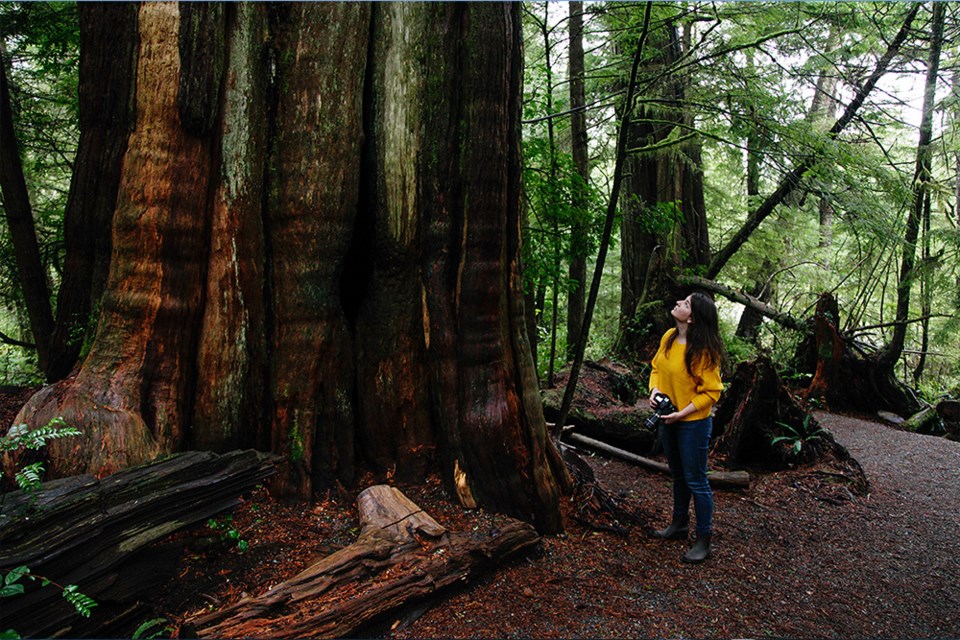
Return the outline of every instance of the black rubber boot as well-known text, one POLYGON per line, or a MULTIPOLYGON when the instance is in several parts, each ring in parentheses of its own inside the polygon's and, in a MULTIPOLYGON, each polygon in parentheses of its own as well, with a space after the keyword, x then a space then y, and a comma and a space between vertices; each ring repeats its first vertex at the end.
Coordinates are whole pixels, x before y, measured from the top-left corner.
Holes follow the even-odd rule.
POLYGON ((652 532, 652 536, 656 538, 667 539, 687 539, 689 532, 689 516, 683 516, 679 518, 675 516, 670 524, 667 528, 660 530, 656 530, 652 532))
POLYGON ((701 563, 711 556, 711 534, 698 535, 695 543, 682 557, 682 561, 686 563, 695 564, 701 563))

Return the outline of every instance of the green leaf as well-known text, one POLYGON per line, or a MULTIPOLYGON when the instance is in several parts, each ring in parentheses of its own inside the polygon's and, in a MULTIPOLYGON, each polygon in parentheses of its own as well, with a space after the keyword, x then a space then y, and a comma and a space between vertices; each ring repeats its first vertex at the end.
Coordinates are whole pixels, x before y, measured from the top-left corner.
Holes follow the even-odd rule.
POLYGON ((8 572, 4 578, 4 585, 10 585, 20 580, 21 578, 29 573, 29 568, 25 566, 18 566, 8 572))
POLYGON ((24 586, 21 584, 11 584, 0 587, 0 597, 9 597, 17 595, 24 593, 24 586))
POLYGON ((79 591, 77 585, 69 585, 63 589, 63 597, 73 605, 78 614, 84 617, 90 617, 92 608, 97 606, 96 601, 79 591))
POLYGON ((146 621, 137 627, 132 636, 133 640, 151 639, 159 637, 163 633, 172 631, 172 627, 166 626, 160 629, 155 629, 155 627, 167 624, 167 618, 155 618, 146 621), (153 630, 148 636, 147 632, 152 629, 153 630))
POLYGON ((22 637, 13 629, 9 629, 5 631, 0 631, 0 640, 18 640, 22 637))

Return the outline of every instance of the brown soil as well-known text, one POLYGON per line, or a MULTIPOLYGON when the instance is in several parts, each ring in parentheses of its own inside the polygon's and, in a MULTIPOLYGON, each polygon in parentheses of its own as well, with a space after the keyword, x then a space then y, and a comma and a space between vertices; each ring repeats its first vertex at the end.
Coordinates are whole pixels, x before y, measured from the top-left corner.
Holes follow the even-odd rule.
MULTIPOLYGON (((462 588, 408 608, 359 632, 359 637, 410 638, 460 638, 649 637, 960 638, 960 563, 955 533, 960 529, 960 443, 907 433, 860 418, 820 413, 815 416, 862 465, 872 486, 869 494, 858 498, 820 472, 802 468, 756 477, 749 490, 716 492, 714 556, 702 566, 685 566, 679 559, 688 542, 653 540, 647 530, 664 524, 669 514, 670 484, 668 477, 598 456, 585 457, 602 487, 642 523, 632 526, 588 515, 582 496, 564 503, 567 525, 565 534, 545 537, 537 550, 462 588), (625 526, 596 531, 584 522, 625 526)), ((155 613, 172 620, 175 636, 186 632, 179 623, 192 614, 234 602, 244 594, 258 594, 354 539, 357 525, 353 495, 332 495, 311 505, 278 503, 258 490, 233 515, 233 524, 250 547, 244 553, 204 526, 178 535, 184 547, 178 579, 154 602, 155 613)), ((453 506, 435 478, 402 490, 446 527, 460 531, 478 525, 485 515, 453 506)), ((7 423, 12 416, 0 406, 0 417, 7 423)))

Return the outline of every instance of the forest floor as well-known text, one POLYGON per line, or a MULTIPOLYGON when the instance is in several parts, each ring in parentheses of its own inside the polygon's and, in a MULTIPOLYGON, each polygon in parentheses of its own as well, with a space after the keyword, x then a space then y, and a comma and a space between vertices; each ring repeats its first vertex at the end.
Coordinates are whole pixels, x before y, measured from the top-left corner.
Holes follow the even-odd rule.
MULTIPOLYGON (((816 417, 861 464, 870 482, 870 494, 856 497, 813 470, 801 468, 755 476, 748 490, 716 490, 714 554, 704 565, 689 566, 679 560, 689 542, 654 540, 648 530, 664 525, 669 517, 670 481, 667 476, 599 456, 585 456, 600 485, 643 521, 621 531, 591 529, 577 515, 580 504, 565 503, 566 527, 564 534, 544 537, 536 549, 463 586, 406 609, 358 632, 358 638, 762 638, 960 638, 960 443, 909 433, 863 418, 817 412, 816 417)), ((260 490, 247 497, 231 521, 249 546, 245 552, 222 542, 205 526, 179 534, 184 546, 178 578, 153 602, 155 613, 171 620, 174 636, 187 636, 178 623, 190 615, 234 602, 245 594, 258 594, 355 539, 357 523, 356 497, 344 494, 307 504, 281 504, 260 490)), ((405 494, 450 530, 468 530, 482 520, 483 514, 453 506, 435 477, 421 485, 401 487, 405 494)), ((16 403, 11 394, 0 394, 0 417, 8 424, 16 403)))

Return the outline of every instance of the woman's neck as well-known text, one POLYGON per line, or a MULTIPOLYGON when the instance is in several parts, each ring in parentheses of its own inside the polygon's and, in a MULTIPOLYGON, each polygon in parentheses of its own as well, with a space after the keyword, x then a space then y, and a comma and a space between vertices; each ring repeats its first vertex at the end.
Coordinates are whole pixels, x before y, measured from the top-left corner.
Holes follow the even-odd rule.
POLYGON ((689 325, 686 323, 676 323, 677 333, 677 337, 678 341, 682 344, 686 343, 687 332, 689 325))

